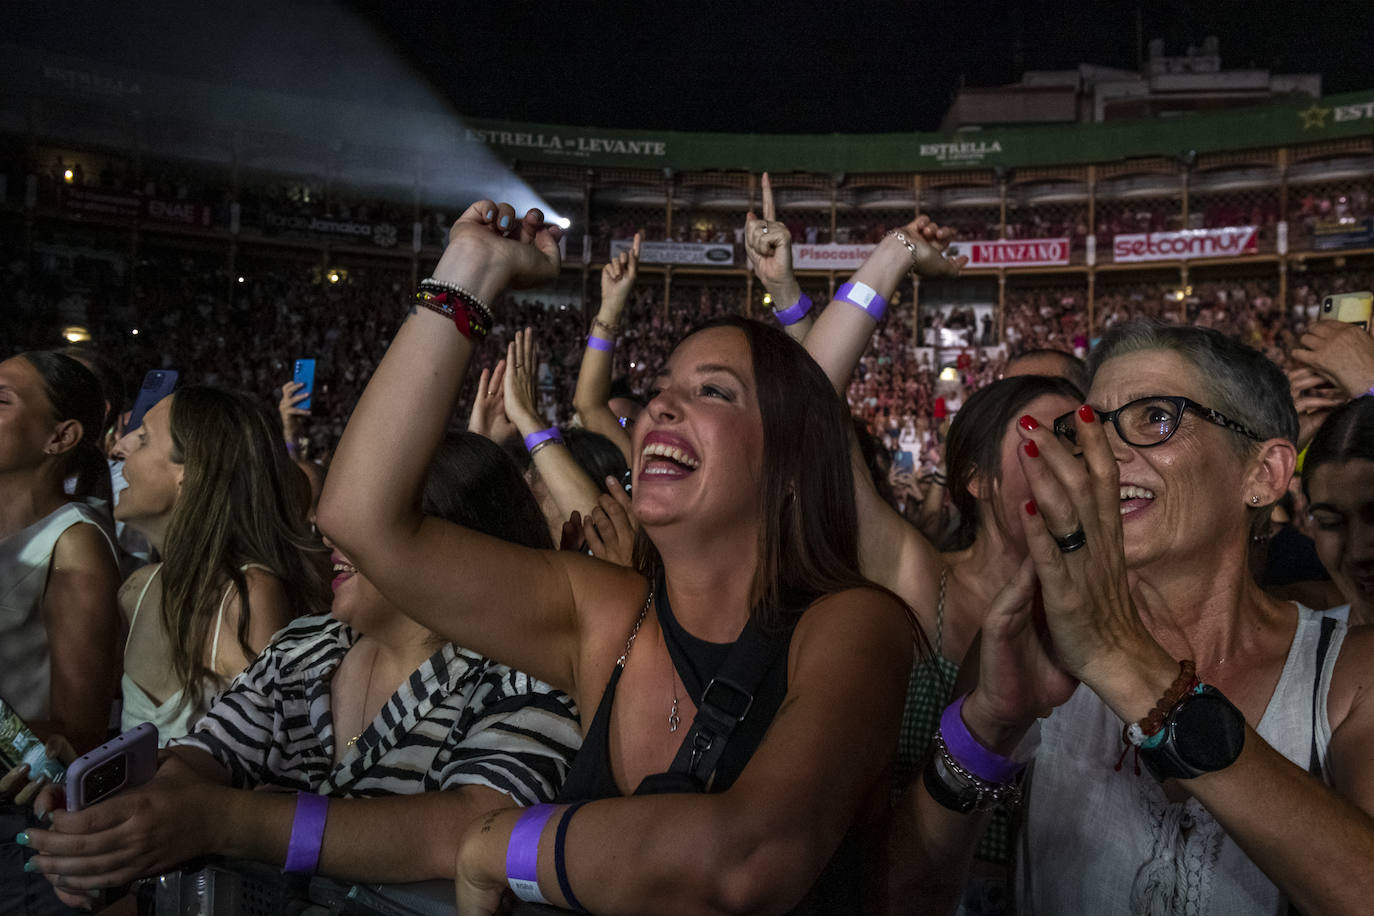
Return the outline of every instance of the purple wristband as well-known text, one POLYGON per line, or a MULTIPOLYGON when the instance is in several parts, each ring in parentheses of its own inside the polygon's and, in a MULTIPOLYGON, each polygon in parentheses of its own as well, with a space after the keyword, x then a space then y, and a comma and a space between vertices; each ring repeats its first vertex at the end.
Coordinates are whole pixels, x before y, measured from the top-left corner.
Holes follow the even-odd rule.
POLYGON ((961 709, 967 694, 963 694, 946 708, 941 718, 940 729, 946 748, 958 764, 974 776, 991 783, 1004 784, 1010 783, 1024 768, 1024 764, 995 753, 985 747, 971 734, 962 718, 961 709))
POLYGON ((540 890, 537 875, 538 855, 541 836, 545 825, 558 806, 550 804, 537 804, 525 810, 513 828, 508 844, 506 863, 507 882, 514 894, 523 901, 544 904, 549 903, 540 890))
POLYGON ((609 352, 613 350, 614 346, 613 341, 592 334, 587 337, 587 347, 598 351, 609 352))
POLYGON ((312 874, 317 870, 327 815, 328 797, 302 791, 298 793, 284 871, 312 874))
POLYGON ((525 446, 528 451, 532 451, 539 444, 546 441, 556 440, 561 441, 561 435, 558 427, 552 427, 547 429, 528 434, 524 439, 525 446))
POLYGON ((785 309, 774 311, 776 319, 784 326, 791 326, 806 317, 813 305, 812 300, 803 292, 796 303, 785 309))
POLYGON ((836 300, 843 301, 853 305, 868 313, 876 321, 882 321, 888 302, 871 287, 861 282, 847 282, 838 289, 835 295, 836 300))

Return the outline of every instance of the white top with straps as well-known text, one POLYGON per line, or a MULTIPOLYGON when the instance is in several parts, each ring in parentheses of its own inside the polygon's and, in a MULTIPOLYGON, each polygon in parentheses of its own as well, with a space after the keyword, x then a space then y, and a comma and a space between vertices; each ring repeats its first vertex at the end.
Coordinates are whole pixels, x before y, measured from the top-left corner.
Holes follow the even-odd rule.
MULTIPOLYGON (((185 688, 173 692, 160 703, 156 703, 138 683, 126 672, 122 675, 121 688, 123 703, 121 718, 121 732, 127 731, 144 722, 149 722, 157 726, 159 746, 166 746, 168 741, 186 735, 209 707, 220 688, 212 684, 205 685, 202 697, 182 703, 185 688)), ((232 581, 226 588, 220 603, 215 623, 209 667, 214 671, 225 609, 234 589, 232 581)), ((163 564, 158 564, 149 576, 140 593, 129 621, 129 634, 132 635, 135 622, 149 588, 161 570, 163 564)), ((249 563, 239 568, 241 572, 254 568, 267 569, 261 565, 249 563)), ((128 639, 124 650, 127 656, 128 639)))
MULTIPOLYGON (((1136 776, 1130 755, 1118 772, 1113 769, 1123 750, 1122 721, 1086 686, 1080 686, 1071 699, 1041 723, 1040 745, 1029 773, 1029 797, 1018 857, 1018 912, 1025 914, 1147 914, 1153 916, 1278 916, 1288 911, 1284 897, 1197 800, 1169 803, 1160 785, 1144 769, 1136 776)), ((1331 677, 1346 631, 1345 623, 1299 606, 1299 621, 1281 677, 1256 732, 1279 753, 1328 781, 1327 748, 1331 737, 1326 704, 1331 677)))
POLYGON ((21 718, 28 720, 47 719, 50 714, 49 706, 51 671, 48 634, 41 612, 55 546, 63 534, 75 524, 92 524, 103 534, 117 563, 119 556, 108 506, 104 500, 71 500, 38 521, 0 541, 0 694, 21 718))

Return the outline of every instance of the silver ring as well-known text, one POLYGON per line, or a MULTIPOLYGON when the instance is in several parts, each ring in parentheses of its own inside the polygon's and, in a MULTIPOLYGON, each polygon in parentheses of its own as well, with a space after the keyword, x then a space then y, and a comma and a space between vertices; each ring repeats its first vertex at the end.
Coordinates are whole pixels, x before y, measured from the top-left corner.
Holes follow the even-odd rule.
POLYGON ((761 229, 761 234, 766 234, 769 229, 767 223, 764 223, 761 229))
POLYGON ((1062 537, 1053 536, 1061 552, 1066 553, 1071 553, 1084 547, 1087 541, 1085 531, 1081 523, 1076 530, 1070 534, 1062 537))

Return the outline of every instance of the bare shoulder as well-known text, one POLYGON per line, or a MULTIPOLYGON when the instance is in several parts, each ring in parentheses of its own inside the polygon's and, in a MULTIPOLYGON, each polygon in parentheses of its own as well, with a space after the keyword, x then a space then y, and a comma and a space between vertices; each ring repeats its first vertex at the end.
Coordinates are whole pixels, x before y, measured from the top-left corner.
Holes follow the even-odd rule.
POLYGON ((52 558, 52 569, 57 570, 76 568, 103 571, 109 569, 117 571, 118 567, 105 536, 94 524, 79 522, 67 528, 59 537, 54 546, 52 558))
POLYGON ((1374 625, 1352 627, 1347 633, 1334 669, 1327 702, 1328 720, 1334 733, 1352 715, 1367 723, 1374 723, 1374 625))
POLYGON ((145 588, 160 567, 162 563, 151 563, 140 567, 128 576, 121 585, 118 591, 118 601, 126 619, 131 616, 145 588))
POLYGON ((875 649, 892 650, 909 658, 914 640, 914 633, 910 613, 897 597, 878 588, 853 588, 823 596, 811 605, 802 616, 793 639, 794 652, 842 652, 875 649))
POLYGON ((578 624, 584 646, 609 639, 623 642, 648 597, 650 586, 644 575, 633 569, 568 551, 548 552, 549 561, 567 581, 567 587, 574 597, 578 624))

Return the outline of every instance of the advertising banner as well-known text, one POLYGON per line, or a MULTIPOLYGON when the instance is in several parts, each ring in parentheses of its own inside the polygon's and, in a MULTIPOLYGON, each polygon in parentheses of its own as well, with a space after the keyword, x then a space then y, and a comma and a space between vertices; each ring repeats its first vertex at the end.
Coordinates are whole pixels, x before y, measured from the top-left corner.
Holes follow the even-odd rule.
POLYGON ((793 269, 845 270, 850 271, 858 268, 877 246, 869 244, 792 244, 793 269))
POLYGON ((1231 257, 1256 253, 1258 236, 1256 226, 1242 226, 1179 231, 1115 235, 1113 243, 1113 260, 1118 263, 1207 258, 1231 257))
MULTIPOLYGON (((642 263, 685 265, 733 266, 735 258, 734 246, 727 244, 663 242, 642 242, 640 259, 642 263)), ((632 244, 631 240, 617 240, 611 242, 610 252, 612 257, 629 250, 632 244)))
POLYGON ((969 268, 1021 267, 1067 265, 1070 261, 1071 243, 1069 238, 1049 238, 1041 239, 974 241, 956 241, 949 248, 951 254, 969 256, 969 268))
POLYGON ((212 222, 210 207, 191 201, 149 198, 140 194, 76 187, 64 187, 59 190, 60 203, 64 209, 90 216, 131 222, 158 223, 209 228, 212 222))
POLYGON ((1374 246, 1374 218, 1367 218, 1359 221, 1319 222, 1313 227, 1312 244, 1313 249, 1324 250, 1374 246))
POLYGON ((399 239, 398 227, 390 223, 378 223, 304 215, 290 215, 268 212, 264 215, 265 227, 269 232, 276 231, 298 232, 326 236, 351 238, 360 241, 366 241, 383 248, 395 247, 399 239))

